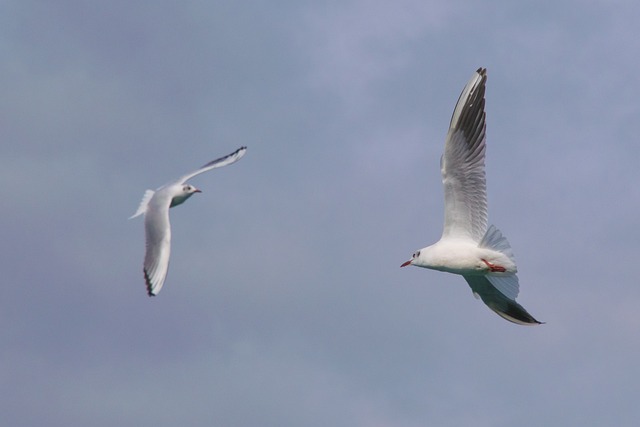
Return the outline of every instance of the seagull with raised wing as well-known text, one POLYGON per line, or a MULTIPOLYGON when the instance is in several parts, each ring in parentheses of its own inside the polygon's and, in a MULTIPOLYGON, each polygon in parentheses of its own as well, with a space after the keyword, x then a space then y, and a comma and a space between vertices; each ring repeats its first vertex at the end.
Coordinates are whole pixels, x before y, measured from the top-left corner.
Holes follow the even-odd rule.
POLYGON ((479 68, 466 85, 459 98, 453 113, 445 144, 444 153, 441 158, 441 170, 445 199, 445 213, 443 233, 439 241, 414 253, 412 259, 403 263, 401 267, 410 265, 462 275, 471 288, 475 296, 480 298, 491 309, 506 320, 522 325, 542 324, 515 301, 519 291, 516 262, 509 242, 495 226, 487 226, 487 204, 485 170, 485 88, 487 77, 486 68, 479 68))
POLYGON ((155 191, 151 190, 146 191, 137 211, 130 219, 144 214, 145 220, 146 250, 143 269, 147 290, 150 297, 158 294, 162 288, 166 278, 169 264, 171 232, 169 217, 169 209, 183 203, 193 195, 202 191, 185 182, 198 175, 213 169, 232 164, 245 155, 247 148, 241 147, 233 153, 207 163, 198 169, 179 178, 159 188, 155 191))

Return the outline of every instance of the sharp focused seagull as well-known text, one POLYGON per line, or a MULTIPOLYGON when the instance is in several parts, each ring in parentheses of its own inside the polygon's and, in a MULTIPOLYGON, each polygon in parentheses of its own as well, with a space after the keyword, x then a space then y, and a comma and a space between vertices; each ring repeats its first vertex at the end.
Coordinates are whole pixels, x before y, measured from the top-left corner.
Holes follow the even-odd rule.
POLYGON ((185 182, 200 174, 213 169, 232 164, 245 155, 247 148, 241 147, 233 153, 207 163, 198 169, 179 178, 159 188, 155 191, 151 190, 146 191, 137 211, 130 219, 145 214, 146 250, 143 270, 149 296, 154 296, 159 293, 166 279, 169 264, 171 232, 169 217, 169 208, 180 205, 193 195, 202 191, 185 182))
POLYGON ((453 113, 440 163, 445 197, 445 213, 443 234, 438 242, 415 252, 410 260, 403 263, 401 267, 410 265, 462 275, 470 286, 475 296, 480 298, 491 309, 506 320, 522 325, 541 324, 521 306, 515 300, 519 292, 519 285, 515 260, 511 247, 507 240, 494 225, 487 227, 487 207, 485 169, 485 88, 487 77, 486 68, 479 68, 464 87, 453 113))

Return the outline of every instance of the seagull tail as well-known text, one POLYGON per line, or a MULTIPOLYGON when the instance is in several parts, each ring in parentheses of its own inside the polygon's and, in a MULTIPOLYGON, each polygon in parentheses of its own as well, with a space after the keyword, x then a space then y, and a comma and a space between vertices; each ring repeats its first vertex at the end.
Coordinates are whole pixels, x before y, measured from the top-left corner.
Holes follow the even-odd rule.
POLYGON ((490 225, 487 230, 484 236, 480 242, 479 247, 490 249, 500 252, 507 256, 515 265, 515 258, 511 247, 507 239, 501 232, 498 228, 493 225, 490 225))
POLYGON ((139 206, 135 214, 128 218, 132 219, 145 213, 147 209, 149 202, 155 193, 153 190, 146 190, 141 201, 139 206))

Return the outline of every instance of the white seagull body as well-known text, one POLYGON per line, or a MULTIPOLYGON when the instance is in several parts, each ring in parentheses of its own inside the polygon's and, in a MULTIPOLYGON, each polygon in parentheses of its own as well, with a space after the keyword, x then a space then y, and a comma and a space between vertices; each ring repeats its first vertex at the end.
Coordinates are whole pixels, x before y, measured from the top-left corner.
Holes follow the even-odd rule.
POLYGON ((241 147, 233 153, 207 163, 198 169, 179 178, 159 188, 155 191, 151 190, 146 191, 138 209, 131 219, 143 214, 145 218, 146 250, 143 270, 149 296, 154 296, 159 293, 165 281, 169 267, 171 233, 169 217, 169 208, 182 204, 192 195, 202 191, 186 183, 187 180, 207 171, 234 163, 246 154, 246 147, 241 147))
POLYGON ((475 296, 481 298, 485 304, 504 319, 523 325, 541 324, 515 301, 519 291, 517 269, 513 253, 507 240, 495 226, 487 226, 487 206, 485 168, 485 101, 486 69, 480 67, 463 89, 453 113, 446 139, 444 153, 441 159, 441 169, 445 198, 445 214, 443 234, 438 242, 414 253, 412 259, 402 264, 401 267, 412 265, 462 275, 470 286, 475 296))

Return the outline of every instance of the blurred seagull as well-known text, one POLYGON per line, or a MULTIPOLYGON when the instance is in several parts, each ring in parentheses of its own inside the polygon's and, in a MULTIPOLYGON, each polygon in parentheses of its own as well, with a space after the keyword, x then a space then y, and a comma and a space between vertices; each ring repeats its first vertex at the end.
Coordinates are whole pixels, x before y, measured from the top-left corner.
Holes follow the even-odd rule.
POLYGON ((143 271, 149 296, 154 296, 159 293, 165 281, 169 265, 171 232, 169 218, 169 208, 182 204, 194 194, 202 191, 185 182, 198 175, 213 169, 232 164, 245 155, 247 148, 241 147, 233 153, 207 163, 198 169, 179 178, 159 188, 155 192, 151 190, 146 191, 137 211, 130 219, 145 214, 146 248, 143 271))
POLYGON ((479 68, 465 86, 455 107, 446 139, 444 151, 440 164, 445 196, 445 214, 443 234, 438 242, 415 252, 410 260, 403 263, 401 267, 410 265, 462 275, 470 286, 475 296, 480 298, 491 309, 506 320, 522 325, 536 325, 542 323, 537 320, 515 301, 519 291, 516 262, 511 248, 507 240, 494 225, 487 227, 487 207, 485 169, 485 88, 487 77, 486 68, 479 68))

